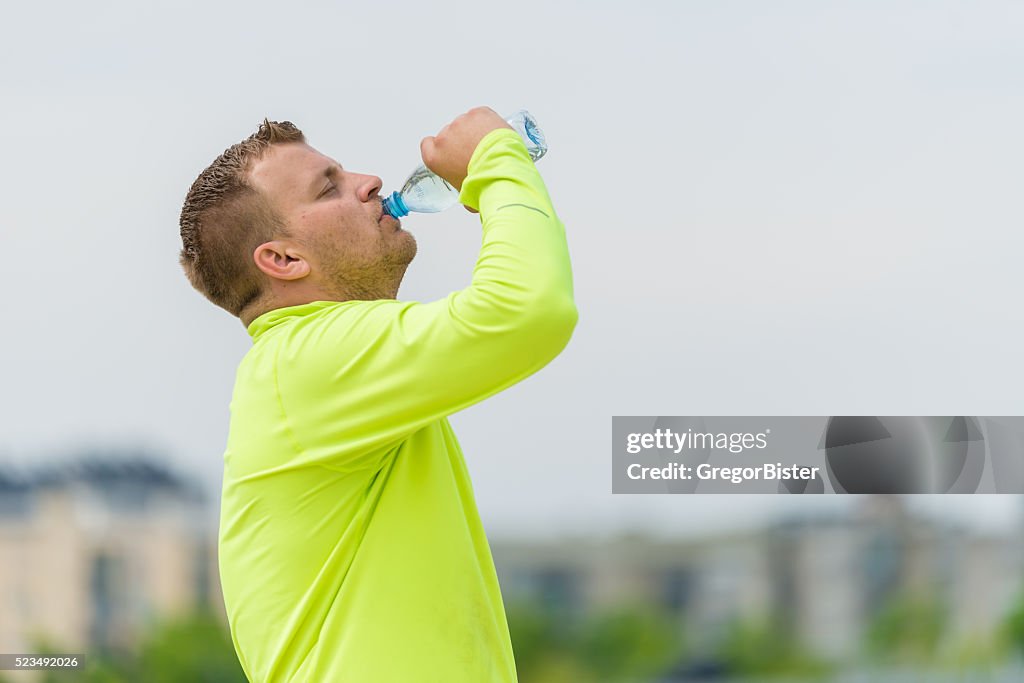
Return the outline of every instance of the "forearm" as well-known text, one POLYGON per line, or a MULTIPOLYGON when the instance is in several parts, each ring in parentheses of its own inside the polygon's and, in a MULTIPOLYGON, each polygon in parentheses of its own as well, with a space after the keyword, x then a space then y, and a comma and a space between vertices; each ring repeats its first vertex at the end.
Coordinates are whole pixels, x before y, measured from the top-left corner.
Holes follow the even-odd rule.
POLYGON ((575 319, 571 268, 564 227, 556 214, 545 186, 519 137, 509 129, 498 129, 483 139, 472 157, 460 198, 463 204, 479 211, 483 230, 482 246, 474 272, 471 287, 464 291, 459 304, 469 313, 480 307, 490 314, 518 320, 565 318, 575 319))

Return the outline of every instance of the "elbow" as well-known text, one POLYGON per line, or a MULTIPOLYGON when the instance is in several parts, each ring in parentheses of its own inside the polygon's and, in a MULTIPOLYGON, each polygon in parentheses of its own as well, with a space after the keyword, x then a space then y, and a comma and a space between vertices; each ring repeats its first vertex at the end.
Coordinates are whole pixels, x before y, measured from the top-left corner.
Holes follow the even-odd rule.
POLYGON ((548 298, 538 302, 531 309, 531 313, 524 327, 529 337, 527 343, 534 347, 537 353, 552 359, 564 349, 570 340, 578 321, 578 310, 571 294, 566 294, 561 296, 548 298))
POLYGON ((578 310, 572 297, 567 297, 567 300, 561 312, 559 317, 561 333, 564 337, 563 347, 570 340, 578 322, 578 310))

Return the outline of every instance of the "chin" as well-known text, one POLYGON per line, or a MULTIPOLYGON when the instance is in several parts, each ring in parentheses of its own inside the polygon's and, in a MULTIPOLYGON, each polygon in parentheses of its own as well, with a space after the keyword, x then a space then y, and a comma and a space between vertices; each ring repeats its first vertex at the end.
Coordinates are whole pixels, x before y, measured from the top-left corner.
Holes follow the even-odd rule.
POLYGON ((408 237, 402 240, 402 247, 398 255, 400 262, 407 264, 413 260, 418 250, 418 245, 414 237, 408 233, 404 234, 408 237))

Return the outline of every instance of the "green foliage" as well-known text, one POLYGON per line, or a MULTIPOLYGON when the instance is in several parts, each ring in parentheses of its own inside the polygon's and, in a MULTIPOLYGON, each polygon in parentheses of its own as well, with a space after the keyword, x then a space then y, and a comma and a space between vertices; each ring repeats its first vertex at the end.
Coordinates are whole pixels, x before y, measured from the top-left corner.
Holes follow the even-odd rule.
MULTIPOLYGON (((176 620, 159 623, 145 636, 137 650, 126 653, 91 653, 86 656, 86 665, 79 671, 47 671, 41 683, 135 683, 142 681, 149 683, 248 683, 237 659, 228 631, 214 614, 203 612, 176 620)), ((40 643, 35 651, 42 653, 62 651, 49 644, 40 643)))
POLYGON ((677 624, 656 611, 632 607, 618 609, 597 615, 585 624, 580 638, 579 651, 583 659, 602 675, 605 681, 622 681, 645 680, 663 672, 674 663, 681 653, 682 639, 677 624))
POLYGON ((647 680, 664 672, 676 661, 682 650, 682 633, 678 626, 656 609, 642 606, 621 607, 592 615, 578 622, 570 623, 533 603, 517 603, 506 608, 519 677, 522 683, 616 683, 622 681, 647 680))
POLYGON ((921 597, 906 596, 895 599, 881 611, 869 624, 866 635, 867 652, 877 660, 888 663, 910 665, 927 664, 934 661, 939 643, 946 630, 948 615, 942 605, 936 601, 921 597))
POLYGON ((557 628, 558 623, 536 604, 524 602, 507 605, 506 614, 519 677, 529 676, 550 653, 562 652, 568 649, 563 637, 565 630, 557 628))
POLYGON ((176 683, 182 681, 198 683, 246 683, 246 678, 237 659, 229 633, 216 616, 210 613, 196 614, 187 619, 164 624, 144 641, 139 654, 139 667, 149 683, 176 683))
POLYGON ((730 627, 718 655, 725 666, 735 675, 764 678, 797 676, 815 679, 828 676, 834 668, 826 661, 816 657, 804 649, 790 631, 778 627, 767 621, 737 621, 730 627))
POLYGON ((43 683, 126 683, 130 681, 137 680, 127 662, 114 660, 108 657, 87 654, 84 668, 73 672, 69 671, 48 671, 43 678, 43 683))
POLYGON ((1010 648, 1006 639, 1001 633, 981 633, 965 637, 961 641, 943 649, 943 653, 949 652, 942 657, 942 664, 952 670, 962 672, 974 672, 990 670, 1004 665, 1007 660, 1010 648))
POLYGON ((590 666, 573 652, 567 651, 545 653, 530 671, 526 673, 517 672, 520 683, 604 683, 607 679, 598 677, 590 666))
POLYGON ((1005 643, 1020 657, 1024 657, 1024 591, 1017 598, 1014 605, 1007 614, 1001 626, 1000 630, 1005 643))

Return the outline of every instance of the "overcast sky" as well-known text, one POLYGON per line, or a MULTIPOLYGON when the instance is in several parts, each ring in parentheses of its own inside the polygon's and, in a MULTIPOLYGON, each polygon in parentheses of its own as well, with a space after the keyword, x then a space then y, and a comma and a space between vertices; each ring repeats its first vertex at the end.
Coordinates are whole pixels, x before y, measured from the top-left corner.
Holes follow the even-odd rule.
MULTIPOLYGON (((1024 181, 1024 2, 926 0, 633 2, 404 3, 131 1, 19 3, 0 23, 0 123, 4 132, 0 214, 3 241, 0 459, 20 463, 52 459, 84 447, 146 445, 219 491, 234 372, 252 342, 239 322, 192 291, 177 264, 180 203, 193 179, 221 150, 251 134, 264 117, 293 120, 316 147, 353 170, 380 175, 390 192, 418 162, 418 142, 473 105, 486 104, 505 114, 526 106, 536 115, 551 148, 539 165, 569 235, 580 320, 567 351, 537 376, 452 418, 473 476, 479 507, 491 534, 582 533, 621 529, 690 533, 765 519, 781 510, 845 510, 847 498, 611 496, 611 415, 1022 415, 1024 181)), ((455 210, 403 221, 420 245, 398 297, 428 302, 468 284, 480 240, 477 217, 455 210)), ((917 504, 996 526, 1024 516, 1017 497, 920 498, 917 504)))

